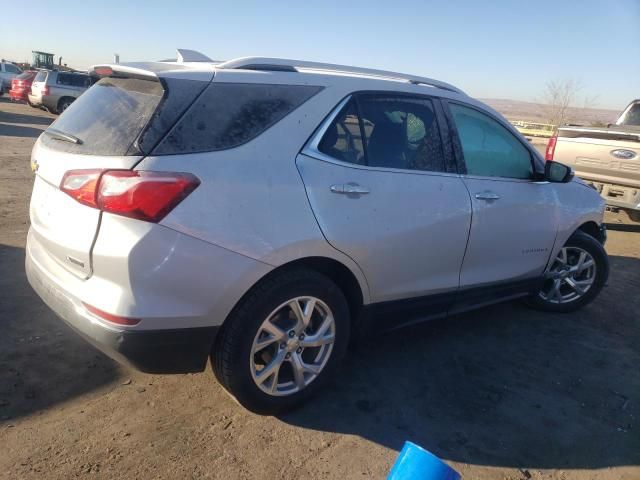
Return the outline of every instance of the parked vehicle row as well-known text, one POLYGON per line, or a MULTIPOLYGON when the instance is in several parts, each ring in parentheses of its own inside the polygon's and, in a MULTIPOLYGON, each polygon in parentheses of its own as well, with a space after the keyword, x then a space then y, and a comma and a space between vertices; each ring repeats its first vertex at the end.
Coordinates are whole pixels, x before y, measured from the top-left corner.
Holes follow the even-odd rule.
POLYGON ((30 208, 31 225, 26 246, 26 272, 32 287, 63 320, 114 358, 151 373, 203 371, 209 356, 218 380, 243 406, 262 413, 287 409, 305 400, 335 373, 352 333, 391 328, 458 313, 499 301, 523 297, 533 307, 553 312, 571 312, 593 301, 605 283, 608 273, 602 198, 564 165, 544 159, 503 116, 448 83, 404 74, 328 64, 268 58, 242 58, 218 64, 182 53, 182 61, 95 66, 91 73, 102 78, 62 114, 38 139, 31 157, 36 174, 30 208))
POLYGON ((52 70, 31 70, 21 71, 16 65, 3 61, 0 65, 0 93, 8 91, 11 101, 24 101, 33 107, 45 109, 52 113, 60 114, 67 108, 83 93, 87 90, 92 83, 91 77, 87 73, 52 70))

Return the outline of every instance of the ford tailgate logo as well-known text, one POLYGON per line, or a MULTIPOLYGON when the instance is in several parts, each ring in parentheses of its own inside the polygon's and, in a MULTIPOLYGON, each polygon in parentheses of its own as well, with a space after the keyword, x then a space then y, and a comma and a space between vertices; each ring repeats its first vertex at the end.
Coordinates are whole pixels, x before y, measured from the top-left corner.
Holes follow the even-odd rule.
POLYGON ((634 151, 623 149, 619 149, 611 151, 611 155, 619 159, 623 159, 628 160, 632 159, 636 157, 636 153, 634 151))

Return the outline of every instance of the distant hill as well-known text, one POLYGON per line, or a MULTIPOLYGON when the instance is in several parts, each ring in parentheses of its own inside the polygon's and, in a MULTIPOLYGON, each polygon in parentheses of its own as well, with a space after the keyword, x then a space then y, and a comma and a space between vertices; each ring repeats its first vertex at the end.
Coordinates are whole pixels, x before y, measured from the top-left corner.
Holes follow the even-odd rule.
MULTIPOLYGON (((537 103, 505 99, 479 99, 493 108, 510 120, 520 120, 533 121, 546 124, 547 120, 542 109, 537 103)), ((589 125, 597 123, 613 123, 617 118, 620 112, 615 110, 594 108, 572 108, 571 123, 585 125, 589 125)))

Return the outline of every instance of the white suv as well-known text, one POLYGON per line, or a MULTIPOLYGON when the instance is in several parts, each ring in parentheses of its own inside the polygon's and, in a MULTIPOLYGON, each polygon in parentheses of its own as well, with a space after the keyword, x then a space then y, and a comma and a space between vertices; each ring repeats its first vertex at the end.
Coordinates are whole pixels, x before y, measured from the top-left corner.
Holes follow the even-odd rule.
POLYGON ((112 357, 149 372, 187 372, 203 370, 210 355, 217 378, 246 408, 265 413, 290 408, 316 391, 335 369, 353 333, 395 328, 418 321, 447 316, 491 303, 521 297, 537 308, 562 312, 574 310, 592 301, 607 280, 608 262, 604 248, 603 199, 562 164, 544 161, 522 136, 497 113, 451 85, 431 79, 390 72, 272 58, 244 58, 216 64, 192 52, 184 52, 179 61, 95 66, 91 73, 102 78, 63 113, 40 137, 31 155, 35 177, 25 266, 33 288, 62 319, 112 357))

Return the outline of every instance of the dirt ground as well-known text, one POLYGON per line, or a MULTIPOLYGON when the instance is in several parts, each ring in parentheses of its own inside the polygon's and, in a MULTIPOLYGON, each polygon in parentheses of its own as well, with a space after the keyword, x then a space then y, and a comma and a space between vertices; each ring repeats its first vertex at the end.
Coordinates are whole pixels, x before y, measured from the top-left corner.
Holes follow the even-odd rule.
POLYGON ((365 348, 351 352, 333 386, 303 408, 278 418, 252 415, 231 401, 208 370, 200 375, 148 376, 120 366, 75 335, 45 307, 28 286, 23 267, 29 196, 32 182, 28 156, 37 135, 55 117, 24 105, 14 105, 1 98, 0 111, 0 479, 89 477, 94 478, 338 479, 385 478, 405 440, 411 440, 434 452, 468 479, 640 479, 640 227, 610 216, 608 249, 612 269, 608 285, 593 304, 576 314, 554 315, 530 311, 519 303, 502 304, 442 321, 433 322, 380 337, 365 348))

